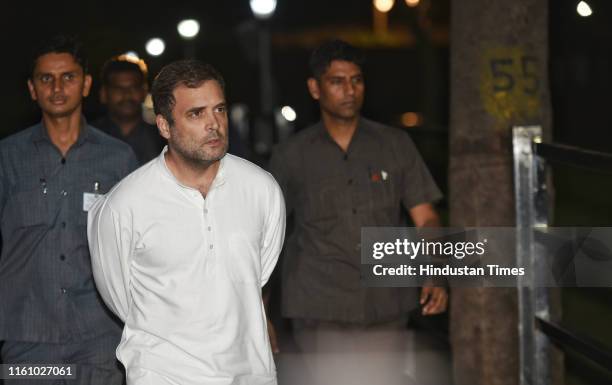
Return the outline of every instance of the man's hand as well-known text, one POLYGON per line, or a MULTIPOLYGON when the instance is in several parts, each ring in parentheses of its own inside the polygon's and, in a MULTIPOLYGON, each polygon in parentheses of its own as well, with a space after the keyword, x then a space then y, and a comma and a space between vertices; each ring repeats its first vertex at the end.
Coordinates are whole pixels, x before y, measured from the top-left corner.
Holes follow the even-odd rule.
POLYGON ((423 305, 422 315, 432 315, 439 314, 446 311, 448 302, 448 293, 444 287, 424 286, 422 289, 420 299, 420 304, 423 305))
POLYGON ((269 337, 272 352, 275 354, 280 353, 280 351, 276 334, 275 328, 273 324, 270 320, 268 314, 268 308, 270 297, 270 290, 262 290, 262 297, 265 310, 267 325, 267 329, 269 337))
POLYGON ((271 348, 273 353, 276 354, 280 353, 280 350, 278 344, 275 328, 272 322, 266 317, 267 319, 267 325, 268 333, 270 341, 271 348))

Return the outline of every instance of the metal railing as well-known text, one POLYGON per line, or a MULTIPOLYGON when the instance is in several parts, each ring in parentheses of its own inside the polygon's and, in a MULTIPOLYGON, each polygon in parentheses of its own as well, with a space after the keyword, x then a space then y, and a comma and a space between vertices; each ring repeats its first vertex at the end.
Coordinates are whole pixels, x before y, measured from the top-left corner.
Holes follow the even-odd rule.
POLYGON ((542 129, 538 126, 521 126, 513 128, 513 145, 517 241, 516 250, 517 266, 527 266, 533 273, 529 278, 532 282, 518 282, 519 321, 520 385, 550 385, 552 380, 551 365, 552 342, 563 349, 571 349, 604 368, 612 369, 612 353, 596 342, 576 335, 551 320, 550 292, 548 288, 535 286, 539 276, 547 273, 543 256, 546 251, 541 242, 535 242, 537 227, 548 227, 547 162, 570 165, 608 174, 612 173, 612 155, 559 144, 550 144, 542 143, 542 129))

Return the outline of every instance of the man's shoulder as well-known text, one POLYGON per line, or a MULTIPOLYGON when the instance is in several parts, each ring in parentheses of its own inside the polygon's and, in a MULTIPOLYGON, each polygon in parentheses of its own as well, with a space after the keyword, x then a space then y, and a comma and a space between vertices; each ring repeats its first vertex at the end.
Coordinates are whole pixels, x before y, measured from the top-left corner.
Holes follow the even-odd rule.
POLYGON ((98 144, 110 150, 125 153, 129 155, 132 151, 131 147, 126 143, 106 133, 100 129, 91 125, 87 125, 91 136, 95 139, 98 144))
POLYGON ((127 167, 123 172, 124 174, 136 168, 138 164, 136 156, 130 145, 88 124, 89 135, 92 137, 97 149, 96 154, 105 158, 112 159, 114 164, 119 165, 123 165, 127 167))
POLYGON ((259 166, 245 159, 228 153, 225 156, 224 160, 227 165, 228 172, 231 173, 232 177, 237 178, 246 184, 253 185, 261 184, 276 183, 274 179, 270 173, 259 166))
POLYGON ((362 127, 366 130, 376 135, 394 140, 405 140, 406 138, 410 139, 409 135, 404 131, 402 129, 379 122, 366 118, 362 117, 360 122, 362 127))
POLYGON ((148 196, 157 191, 162 177, 157 170, 157 166, 158 159, 156 158, 138 168, 130 173, 114 186, 108 194, 107 198, 111 207, 120 211, 128 206, 132 206, 143 201, 144 197, 148 196))
POLYGON ((276 145, 274 151, 275 156, 281 156, 284 158, 298 155, 305 147, 315 142, 316 138, 321 135, 322 129, 320 122, 300 130, 285 141, 276 145))
POLYGON ((374 141, 385 147, 385 148, 392 149, 392 152, 398 154, 406 151, 411 152, 417 150, 412 139, 408 132, 400 128, 388 125, 365 118, 361 118, 361 126, 367 134, 377 139, 374 141))
POLYGON ((31 137, 35 130, 39 128, 37 124, 24 129, 10 135, 0 140, 0 148, 2 148, 2 152, 7 151, 13 149, 17 146, 23 145, 29 141, 31 137))
POLYGON ((317 123, 309 126, 299 131, 289 138, 283 144, 287 146, 300 146, 305 144, 310 143, 320 135, 321 135, 323 129, 321 121, 317 123))

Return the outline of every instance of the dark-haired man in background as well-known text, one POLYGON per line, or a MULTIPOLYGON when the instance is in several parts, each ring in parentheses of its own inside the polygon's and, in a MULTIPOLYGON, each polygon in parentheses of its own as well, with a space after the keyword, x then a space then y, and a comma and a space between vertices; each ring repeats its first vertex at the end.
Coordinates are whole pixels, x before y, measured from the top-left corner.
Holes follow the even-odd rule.
MULTIPOLYGON (((288 239, 282 277, 283 284, 282 301, 283 315, 292 319, 295 339, 308 364, 313 385, 408 384, 409 379, 403 377, 404 351, 408 342, 405 326, 407 313, 417 307, 416 288, 364 288, 360 282, 360 239, 362 227, 371 226, 402 227, 402 214, 405 209, 416 227, 439 225, 438 216, 431 203, 441 198, 439 191, 409 136, 399 130, 368 120, 360 115, 364 97, 363 56, 357 49, 342 41, 336 40, 324 44, 313 52, 310 63, 312 75, 307 82, 309 93, 320 104, 321 122, 303 130, 275 150, 270 163, 270 170, 283 189, 288 213, 294 215, 294 231, 288 239)), ((446 310, 447 296, 445 289, 437 287, 424 287, 420 299, 423 315, 437 314, 446 310)), ((301 373, 291 380, 306 377, 301 373)))
POLYGON ((164 142, 158 131, 156 126, 146 123, 143 119, 142 104, 146 98, 148 89, 146 72, 139 64, 122 58, 113 58, 105 63, 101 76, 100 102, 106 105, 109 114, 92 124, 107 133, 128 143, 134 151, 141 165, 158 156, 163 147, 164 142))
MULTIPOLYGON (((110 385, 123 383, 123 375, 114 354, 122 330, 98 296, 93 279, 86 235, 87 212, 97 196, 104 193, 136 167, 137 161, 128 145, 103 133, 87 124, 81 114, 83 98, 88 95, 92 81, 81 44, 73 38, 60 35, 47 40, 34 54, 28 86, 31 97, 42 110, 42 122, 0 141, 0 231, 4 242, 0 259, 0 340, 5 340, 0 352, 3 364, 76 364, 76 379, 71 384, 91 384, 110 385)), ((35 380, 7 379, 6 384, 42 384, 51 382, 35 380)))

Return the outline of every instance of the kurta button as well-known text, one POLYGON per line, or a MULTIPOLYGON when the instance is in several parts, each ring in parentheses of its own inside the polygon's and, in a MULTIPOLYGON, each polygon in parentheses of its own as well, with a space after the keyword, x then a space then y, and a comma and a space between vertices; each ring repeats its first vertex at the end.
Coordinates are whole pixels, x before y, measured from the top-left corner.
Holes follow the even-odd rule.
POLYGON ((66 192, 68 191, 62 190, 61 193, 62 196, 67 196, 68 193, 66 192))
POLYGON ((348 154, 345 154, 343 157, 343 158, 345 161, 348 160, 348 154))
POLYGON ((61 224, 62 228, 65 228, 66 226, 66 222, 62 222, 61 224))
POLYGON ((203 210, 205 215, 206 214, 208 213, 208 209, 204 208, 206 209, 203 210))
POLYGON ((349 179, 348 182, 349 186, 350 185, 353 183, 353 179, 349 179))
POLYGON ((66 163, 66 159, 64 157, 63 159, 62 157, 61 162, 62 165, 66 163))
POLYGON ((211 249, 213 249, 213 245, 212 244, 208 247, 211 249))
POLYGON ((353 214, 356 214, 357 213, 357 209, 353 208, 352 211, 353 214))
POLYGON ((66 259, 65 255, 60 255, 60 260, 63 261, 66 259))
POLYGON ((64 288, 61 288, 60 290, 62 294, 66 294, 67 292, 68 291, 64 288))
POLYGON ((211 231, 212 227, 211 229, 211 226, 208 226, 207 229, 209 231, 211 231))

